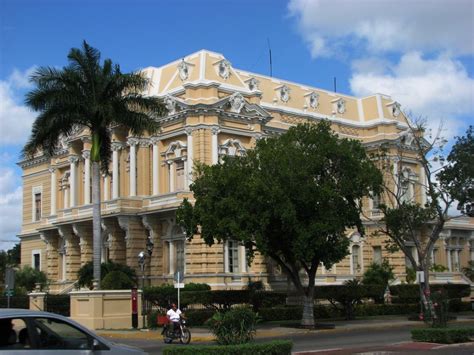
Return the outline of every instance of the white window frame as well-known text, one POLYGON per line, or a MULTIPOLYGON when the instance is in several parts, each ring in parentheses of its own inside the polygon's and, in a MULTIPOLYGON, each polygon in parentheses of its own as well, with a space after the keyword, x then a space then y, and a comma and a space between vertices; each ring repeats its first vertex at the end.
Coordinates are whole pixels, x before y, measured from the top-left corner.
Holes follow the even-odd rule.
POLYGON ((382 246, 373 246, 373 258, 372 262, 378 265, 381 265, 383 262, 383 253, 382 246), (376 261, 375 257, 376 255, 376 250, 380 250, 380 260, 376 261))
POLYGON ((33 249, 31 253, 31 265, 34 270, 35 268, 35 262, 34 264, 35 259, 34 255, 39 255, 39 271, 42 271, 42 253, 41 249, 33 249))
POLYGON ((34 186, 32 189, 31 202, 32 200, 32 222, 39 222, 43 213, 43 200, 42 185, 38 185, 40 186, 34 186), (40 219, 37 219, 36 211, 35 196, 36 194, 40 194, 41 196, 41 214, 40 219))

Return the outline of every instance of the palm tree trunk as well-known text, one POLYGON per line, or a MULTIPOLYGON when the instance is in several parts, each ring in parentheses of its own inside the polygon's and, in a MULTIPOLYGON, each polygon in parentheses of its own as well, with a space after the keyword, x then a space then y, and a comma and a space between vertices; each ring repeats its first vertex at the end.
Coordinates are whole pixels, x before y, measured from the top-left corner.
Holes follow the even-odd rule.
POLYGON ((101 271, 101 250, 102 246, 101 229, 100 189, 100 163, 97 161, 92 161, 92 192, 93 214, 93 277, 94 289, 100 289, 101 271))

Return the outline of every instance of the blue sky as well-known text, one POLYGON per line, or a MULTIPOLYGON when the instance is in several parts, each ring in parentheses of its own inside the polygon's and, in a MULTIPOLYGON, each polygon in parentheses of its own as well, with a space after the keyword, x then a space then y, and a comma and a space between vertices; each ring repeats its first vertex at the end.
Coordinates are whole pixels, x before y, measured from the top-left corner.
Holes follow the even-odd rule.
POLYGON ((125 72, 148 66, 159 66, 203 48, 222 53, 237 68, 265 74, 269 74, 267 38, 271 45, 273 56, 273 76, 331 90, 336 75, 338 91, 359 96, 379 92, 391 95, 414 114, 428 116, 430 126, 436 127, 443 120, 447 139, 464 132, 469 124, 474 124, 474 42, 474 2, 467 0, 370 1, 318 0, 241 0, 163 1, 141 0, 68 0, 0 0, 0 128, 4 136, 0 140, 0 248, 9 247, 21 227, 21 171, 15 166, 22 145, 27 139, 34 115, 23 106, 23 94, 30 89, 27 78, 35 66, 65 66, 67 52, 72 47, 78 47, 83 39, 101 51, 103 56, 119 63, 125 72))

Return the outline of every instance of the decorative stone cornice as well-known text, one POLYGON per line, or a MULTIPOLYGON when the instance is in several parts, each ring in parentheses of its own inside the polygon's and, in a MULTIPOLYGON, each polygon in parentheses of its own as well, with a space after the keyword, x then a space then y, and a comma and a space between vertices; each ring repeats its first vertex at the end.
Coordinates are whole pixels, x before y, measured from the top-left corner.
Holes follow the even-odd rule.
POLYGON ((161 138, 156 136, 152 136, 150 139, 151 144, 154 145, 159 143, 161 139, 161 138))
POLYGON ((68 157, 68 161, 72 164, 77 164, 79 160, 79 157, 76 155, 72 155, 68 157))
POLYGON ((128 137, 127 140, 127 145, 130 146, 135 146, 139 144, 140 140, 139 138, 133 137, 128 137))
POLYGON ((119 225, 121 229, 125 232, 125 236, 124 238, 126 246, 128 249, 130 246, 130 234, 129 227, 130 217, 128 216, 118 216, 117 219, 119 225))
POLYGON ((216 135, 220 133, 220 130, 218 126, 213 126, 211 129, 211 131, 212 135, 216 135))
POLYGON ((112 141, 111 146, 112 151, 119 151, 125 147, 124 143, 118 142, 113 142, 112 141))
POLYGON ((82 157, 85 159, 90 159, 91 154, 90 150, 83 150, 82 153, 82 157))

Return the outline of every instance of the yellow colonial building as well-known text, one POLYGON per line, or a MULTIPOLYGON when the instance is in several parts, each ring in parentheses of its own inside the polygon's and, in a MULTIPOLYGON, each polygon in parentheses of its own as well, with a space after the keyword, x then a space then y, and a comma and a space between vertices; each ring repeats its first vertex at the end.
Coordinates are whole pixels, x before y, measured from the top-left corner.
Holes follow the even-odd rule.
MULTIPOLYGON (((258 139, 283 132, 296 123, 328 119, 339 136, 360 139, 369 150, 387 142, 403 142, 409 151, 410 142, 406 121, 399 104, 386 95, 376 94, 366 97, 354 97, 237 69, 221 54, 203 50, 158 68, 149 67, 142 70, 151 82, 147 94, 163 98, 168 110, 167 116, 160 118, 161 132, 153 136, 134 137, 121 127, 111 127, 113 138, 110 174, 104 175, 101 182, 103 259, 126 264, 136 269, 139 276, 138 253, 149 250, 144 274, 148 284, 171 283, 176 270, 184 273, 186 282, 205 282, 218 289, 243 288, 249 280, 262 280, 268 287, 279 289, 287 287, 287 278, 269 261, 258 255, 248 267, 244 247, 235 242, 206 246, 198 235, 188 242, 175 222, 175 212, 184 197, 193 198, 188 186, 192 183, 193 163, 197 161, 215 165, 224 155, 241 155, 254 146, 258 139)), ((22 265, 30 265, 44 271, 52 282, 50 292, 64 293, 74 289, 78 269, 92 258, 92 227, 90 139, 86 131, 78 130, 62 140, 62 146, 52 158, 41 155, 19 163, 23 170, 23 222, 20 236, 22 265)), ((349 255, 329 271, 321 267, 317 276, 317 284, 338 283, 361 275, 372 262, 380 262, 386 257, 394 268, 400 282, 405 278, 406 260, 401 252, 390 254, 384 248, 384 238, 368 236, 362 238, 356 233, 347 231, 351 242, 349 255)), ((448 272, 433 274, 433 281, 469 282, 459 271, 474 257, 474 218, 460 218, 448 224, 432 255, 432 262, 446 266, 448 272)), ((427 198, 417 181, 424 181, 425 176, 414 159, 394 159, 394 166, 409 177, 406 187, 406 197, 422 202, 427 198)), ((369 229, 381 215, 377 207, 378 201, 367 200, 364 220, 369 229)))

